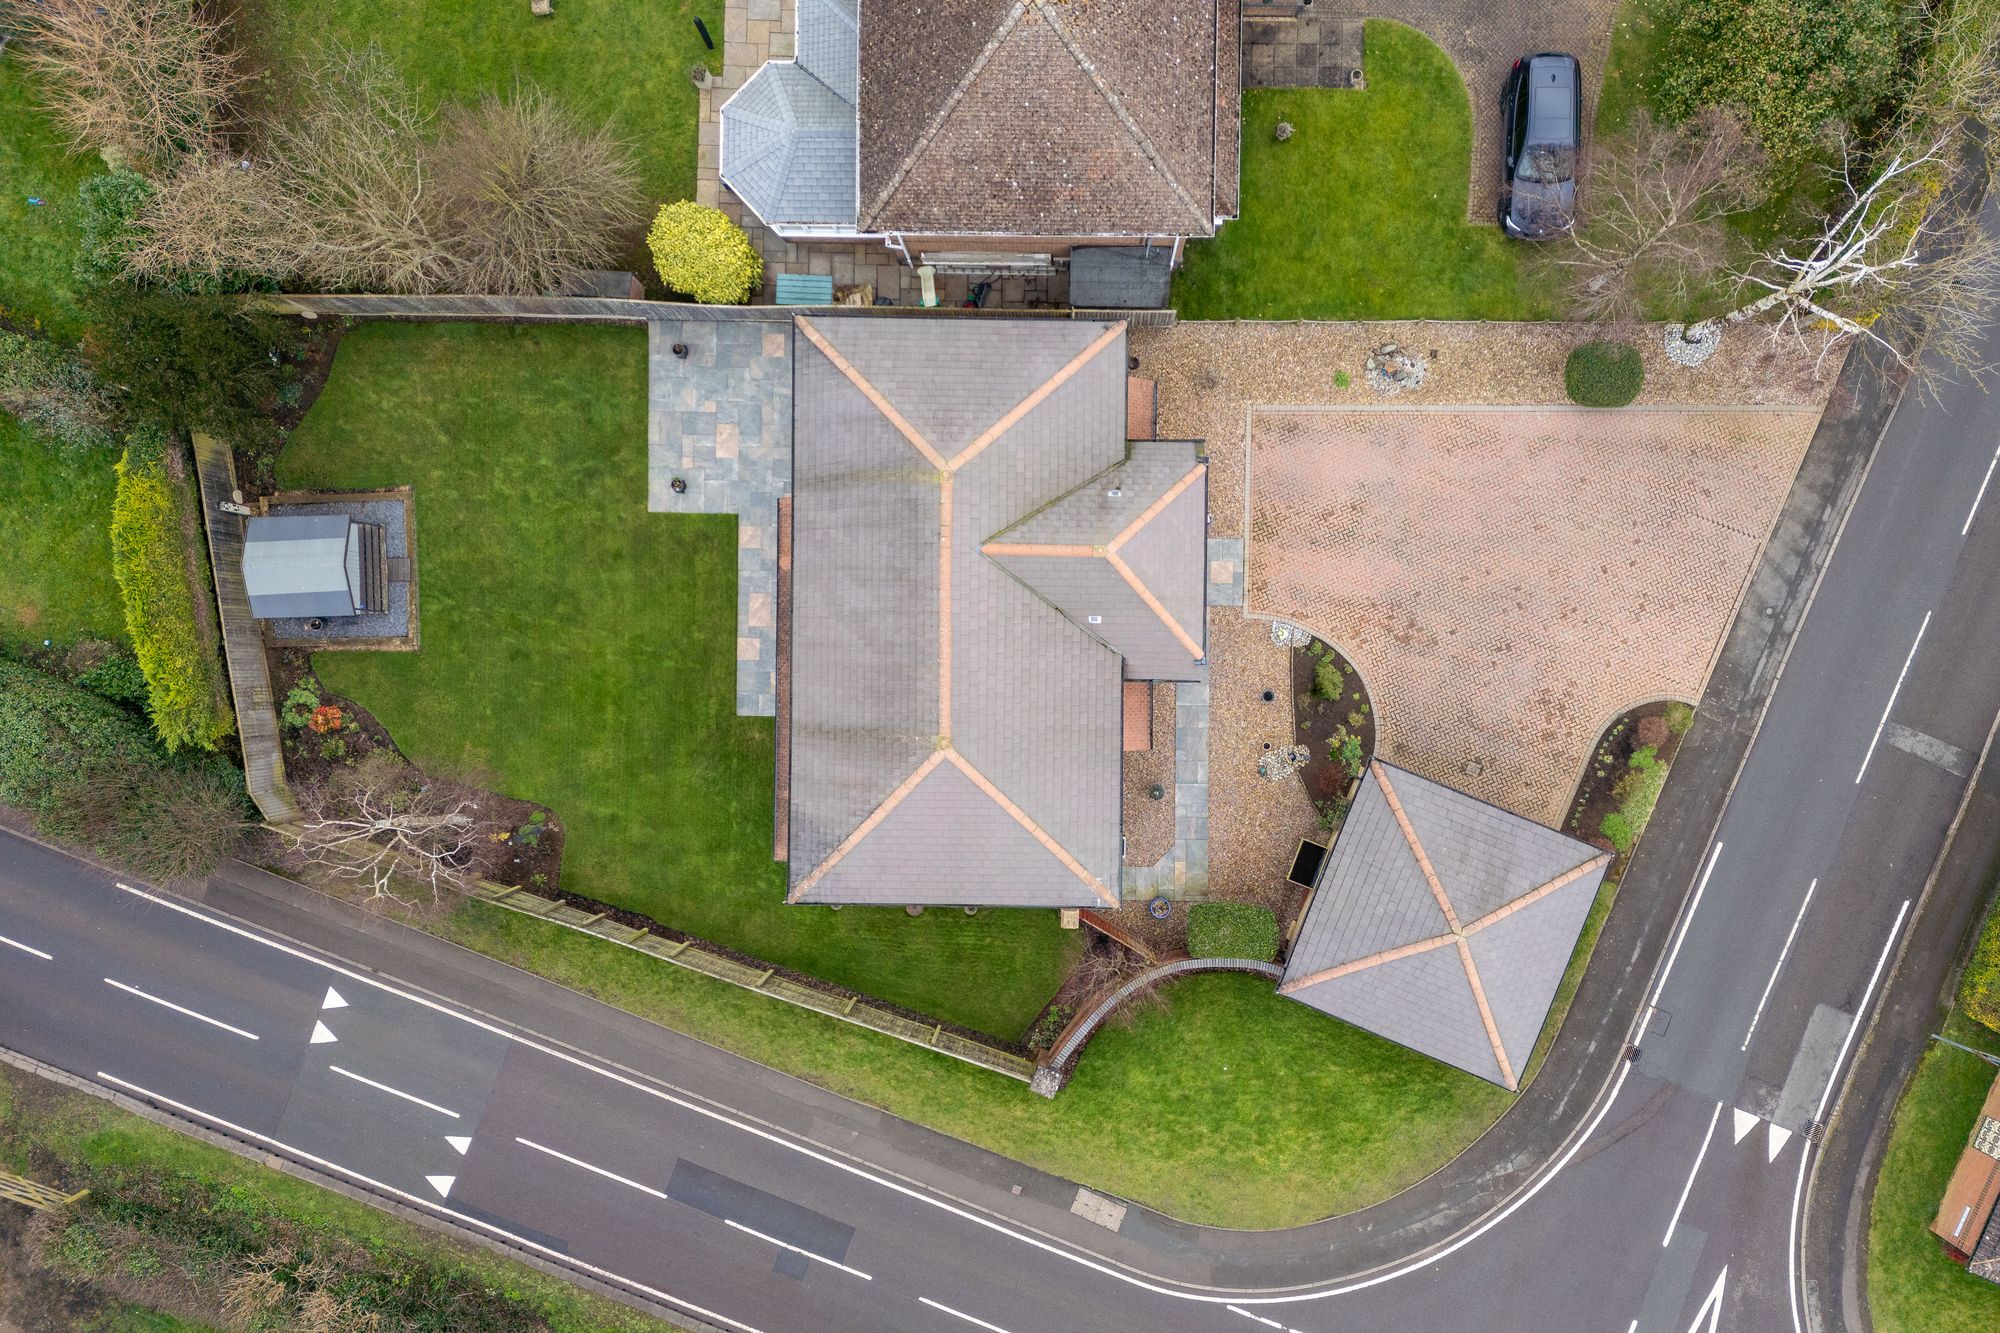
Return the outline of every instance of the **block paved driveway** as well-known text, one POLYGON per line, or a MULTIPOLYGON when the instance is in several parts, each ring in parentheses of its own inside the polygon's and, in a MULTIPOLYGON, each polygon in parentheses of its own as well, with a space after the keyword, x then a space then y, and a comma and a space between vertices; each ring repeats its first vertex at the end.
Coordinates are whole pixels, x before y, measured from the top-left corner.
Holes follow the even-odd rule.
POLYGON ((1599 733, 1618 714, 1649 699, 1697 700, 1736 603, 1817 423, 1814 408, 1632 408, 1614 412, 1540 408, 1255 409, 1250 416, 1247 507, 1249 611, 1300 622, 1340 649, 1363 674, 1376 714, 1382 757, 1548 825, 1559 825, 1599 733))
POLYGON ((1499 166, 1499 96, 1514 59, 1541 52, 1558 51, 1574 54, 1581 63, 1584 81, 1583 122, 1588 143, 1618 5, 1616 0, 1380 0, 1368 7, 1368 16, 1396 20, 1425 33, 1447 53, 1465 81, 1471 104, 1472 138, 1467 216, 1471 222, 1496 225, 1499 166))

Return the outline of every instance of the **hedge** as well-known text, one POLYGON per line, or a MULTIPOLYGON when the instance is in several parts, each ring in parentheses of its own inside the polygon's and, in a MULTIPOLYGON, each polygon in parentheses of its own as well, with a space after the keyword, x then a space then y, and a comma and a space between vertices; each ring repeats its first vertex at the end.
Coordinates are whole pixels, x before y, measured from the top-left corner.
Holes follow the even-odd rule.
POLYGON ((1189 953, 1198 958, 1225 958, 1269 962, 1275 958, 1278 942, 1278 929, 1275 915, 1270 909, 1256 904, 1229 902, 1203 902, 1190 907, 1188 922, 1189 953))
POLYGON ((2000 1032, 2000 902, 1989 913, 1981 935, 1967 968, 1962 989, 1963 1007, 1969 1015, 1991 1029, 2000 1032))
POLYGON ((683 200, 662 206, 646 236, 660 277, 667 287, 698 302, 713 304, 741 304, 749 301, 762 281, 762 258, 743 230, 718 209, 683 200))
POLYGON ((109 403, 88 366, 72 352, 45 339, 29 337, 0 329, 0 406, 47 440, 70 450, 107 449, 114 443, 108 424, 112 415, 109 403))
POLYGON ((1592 341, 1575 348, 1568 356, 1565 367, 1565 386, 1568 397, 1579 405, 1602 408, 1622 407, 1632 402, 1643 388, 1644 372, 1639 351, 1630 345, 1605 341, 1592 341))
POLYGON ((0 801, 41 817, 51 813, 96 772, 113 763, 156 761, 163 756, 144 725, 127 711, 87 690, 68 685, 16 662, 0 659, 0 801))
POLYGON ((1668 765, 1659 761, 1655 747, 1643 745, 1633 753, 1626 773, 1619 778, 1612 795, 1620 802, 1619 809, 1606 814, 1600 822, 1600 832, 1621 853, 1628 851, 1641 835, 1650 819, 1668 775, 1668 765))
POLYGON ((198 526, 191 539, 189 528, 195 524, 187 482, 169 473, 165 437, 151 431, 135 435, 117 466, 118 481, 111 523, 113 569, 124 603, 127 630, 148 686, 148 708, 158 735, 170 751, 191 747, 212 749, 234 729, 220 678, 219 645, 199 621, 189 567, 199 570, 202 598, 208 597, 206 555, 189 543, 200 541, 198 526))

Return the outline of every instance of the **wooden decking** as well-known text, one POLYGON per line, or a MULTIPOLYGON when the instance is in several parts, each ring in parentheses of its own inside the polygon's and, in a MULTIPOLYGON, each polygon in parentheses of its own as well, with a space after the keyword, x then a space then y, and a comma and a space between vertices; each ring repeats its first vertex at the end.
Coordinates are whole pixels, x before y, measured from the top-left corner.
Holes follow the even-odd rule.
POLYGON ((260 626, 251 614, 241 570, 245 521, 222 508, 236 490, 232 455, 226 445, 198 432, 193 438, 203 511, 231 688, 249 793, 268 824, 296 822, 300 813, 287 785, 279 737, 277 711, 260 626))

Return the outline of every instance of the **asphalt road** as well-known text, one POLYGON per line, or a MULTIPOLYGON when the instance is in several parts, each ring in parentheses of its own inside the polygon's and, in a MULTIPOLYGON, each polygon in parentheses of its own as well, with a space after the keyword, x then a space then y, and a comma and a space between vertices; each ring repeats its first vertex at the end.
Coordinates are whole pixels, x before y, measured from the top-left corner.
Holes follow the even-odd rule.
POLYGON ((1164 1226, 1135 1208, 1093 1244, 1048 1199, 1074 1190, 1024 1170, 1021 1208, 1007 1205, 997 1158, 967 1167, 967 1180, 930 1179, 869 1150, 918 1131, 730 1071, 715 1053, 589 1055, 482 1012, 344 961, 380 952, 382 928, 326 927, 327 954, 107 874, 11 835, 0 837, 0 1045, 603 1277, 721 1327, 767 1330, 1460 1330, 1795 1329, 1809 1302, 1835 1327, 1839 1305, 1797 1279, 1796 1239, 1807 1174, 1840 1085, 2000 703, 1999 490, 1980 498, 2000 444, 2000 403, 1966 387, 1934 404, 1908 399, 1892 421, 1787 661, 1650 993, 1637 1060, 1621 1064, 1574 1137, 1525 1191, 1473 1229, 1389 1267, 1349 1275, 1337 1246, 1302 1254, 1281 1235, 1253 1239, 1164 1226), (849 1113, 879 1137, 849 1135, 849 1113))

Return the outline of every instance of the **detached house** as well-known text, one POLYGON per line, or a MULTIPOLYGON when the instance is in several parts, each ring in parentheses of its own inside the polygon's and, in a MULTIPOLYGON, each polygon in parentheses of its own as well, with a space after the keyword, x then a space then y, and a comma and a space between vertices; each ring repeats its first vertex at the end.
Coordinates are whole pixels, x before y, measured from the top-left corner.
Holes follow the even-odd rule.
POLYGON ((789 593, 781 596, 779 738, 780 854, 788 861, 790 902, 1082 907, 1120 903, 1126 682, 1205 680, 1207 472, 1198 444, 1129 439, 1125 325, 1090 321, 938 320, 815 317, 796 321, 789 593))
POLYGON ((796 59, 768 61, 720 111, 720 177, 760 220, 790 241, 877 239, 909 262, 963 268, 1003 264, 1025 270, 1070 254, 1073 247, 1154 244, 1166 264, 1186 237, 1205 237, 1237 213, 1240 74, 1236 0, 797 0, 796 59))

